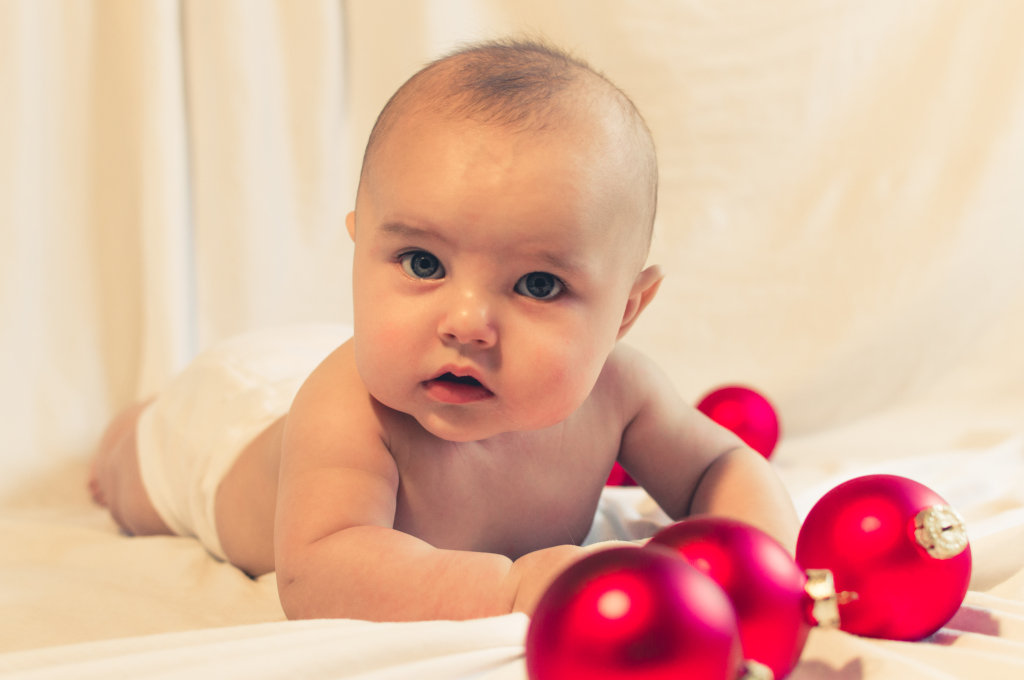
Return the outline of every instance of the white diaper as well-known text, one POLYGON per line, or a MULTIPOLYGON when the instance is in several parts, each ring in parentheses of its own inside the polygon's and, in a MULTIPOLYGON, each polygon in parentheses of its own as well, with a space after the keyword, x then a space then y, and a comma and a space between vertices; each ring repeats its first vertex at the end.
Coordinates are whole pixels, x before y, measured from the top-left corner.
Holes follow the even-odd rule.
POLYGON ((137 426, 138 454, 142 481, 158 514, 177 535, 197 537, 208 551, 222 560, 226 558, 216 531, 214 510, 216 489, 244 447, 274 421, 288 411, 297 391, 310 373, 328 354, 352 336, 352 327, 340 325, 309 325, 258 331, 234 337, 199 355, 181 374, 174 378, 142 413, 137 426))

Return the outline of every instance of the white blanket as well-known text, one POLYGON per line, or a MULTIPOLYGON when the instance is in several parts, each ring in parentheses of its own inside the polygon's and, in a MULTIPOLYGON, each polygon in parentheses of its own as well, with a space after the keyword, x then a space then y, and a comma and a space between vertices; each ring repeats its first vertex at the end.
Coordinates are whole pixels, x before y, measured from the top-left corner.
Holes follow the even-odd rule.
MULTIPOLYGON (((181 538, 129 538, 120 536, 103 512, 88 505, 80 488, 85 469, 76 465, 45 481, 51 493, 30 503, 14 503, 0 515, 0 651, 0 673, 16 678, 117 678, 121 677, 256 678, 310 678, 525 679, 523 642, 529 621, 522 614, 465 622, 380 623, 343 620, 284 622, 272 574, 255 581, 208 556, 194 540, 181 538)), ((863 639, 838 631, 813 631, 801 661, 791 677, 800 680, 852 680, 976 678, 1010 678, 1024 670, 1024 438, 1018 435, 988 449, 939 452, 841 472, 820 482, 791 490, 803 515, 827 489, 857 474, 884 472, 908 476, 931 486, 966 515, 975 561, 970 593, 956 617, 927 641, 912 643, 863 639)), ((642 490, 635 488, 607 488, 587 542, 648 537, 669 520, 642 490)))

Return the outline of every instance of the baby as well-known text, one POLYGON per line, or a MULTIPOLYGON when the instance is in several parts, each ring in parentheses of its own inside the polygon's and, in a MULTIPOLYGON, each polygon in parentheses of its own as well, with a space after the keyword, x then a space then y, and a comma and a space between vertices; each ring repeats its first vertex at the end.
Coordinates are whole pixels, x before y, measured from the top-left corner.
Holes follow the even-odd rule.
POLYGON ((604 482, 617 460, 674 520, 700 513, 734 517, 762 528, 793 551, 798 523, 792 504, 768 463, 733 435, 684 403, 663 373, 647 357, 619 342, 655 296, 663 275, 658 266, 645 267, 655 213, 657 170, 652 137, 629 98, 589 66, 546 45, 499 41, 470 47, 430 64, 405 83, 384 107, 368 142, 355 206, 345 222, 354 243, 354 335, 343 343, 328 331, 236 340, 201 356, 152 403, 137 404, 117 417, 103 436, 90 483, 94 496, 129 535, 181 534, 198 536, 207 549, 254 576, 275 570, 281 602, 289 618, 339 617, 378 620, 463 619, 532 610, 551 579, 588 550, 578 546, 591 526, 604 482), (299 360, 264 357, 276 351, 299 360))

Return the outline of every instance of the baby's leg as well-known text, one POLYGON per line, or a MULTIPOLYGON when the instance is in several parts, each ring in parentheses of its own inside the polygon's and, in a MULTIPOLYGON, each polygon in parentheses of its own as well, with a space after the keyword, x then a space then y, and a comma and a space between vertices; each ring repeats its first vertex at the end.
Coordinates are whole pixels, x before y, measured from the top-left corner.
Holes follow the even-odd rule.
POLYGON ((91 466, 89 486, 94 501, 101 505, 107 507, 116 523, 129 535, 169 535, 173 534, 158 514, 149 498, 141 479, 136 446, 136 424, 147 402, 138 402, 119 413, 105 431, 91 466))

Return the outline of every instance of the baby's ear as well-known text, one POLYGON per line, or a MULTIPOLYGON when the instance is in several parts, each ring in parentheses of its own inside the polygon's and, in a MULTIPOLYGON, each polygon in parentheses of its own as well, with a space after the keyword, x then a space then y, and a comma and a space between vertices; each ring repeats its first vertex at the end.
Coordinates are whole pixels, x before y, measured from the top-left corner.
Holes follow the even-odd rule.
POLYGON ((345 221, 347 230, 352 240, 355 241, 355 212, 353 211, 347 214, 345 221))
POLYGON ((664 277, 664 273, 660 265, 652 265, 639 273, 630 292, 620 328, 616 339, 621 339, 628 331, 642 312, 655 296, 664 277))

